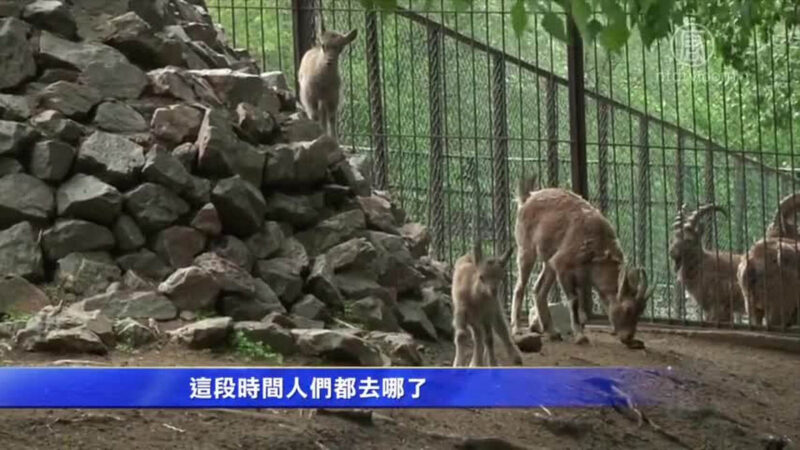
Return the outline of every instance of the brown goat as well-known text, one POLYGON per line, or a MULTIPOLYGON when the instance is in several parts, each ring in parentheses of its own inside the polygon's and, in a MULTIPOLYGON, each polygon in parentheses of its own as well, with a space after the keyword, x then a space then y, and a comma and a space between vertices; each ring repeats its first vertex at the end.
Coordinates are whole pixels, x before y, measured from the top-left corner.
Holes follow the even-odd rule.
POLYGON ((744 302, 737 278, 737 271, 743 255, 722 251, 705 249, 702 241, 704 232, 702 217, 715 212, 726 213, 723 207, 711 205, 703 205, 691 214, 686 214, 684 206, 676 217, 673 238, 669 252, 679 279, 684 285, 688 293, 702 309, 707 320, 729 323, 732 319, 732 313, 742 313, 744 309, 744 302))
POLYGON ((452 293, 454 316, 453 323, 455 331, 455 355, 452 367, 464 367, 466 360, 466 346, 469 340, 467 329, 472 333, 473 351, 470 367, 483 366, 498 366, 494 350, 494 333, 498 334, 508 355, 515 365, 522 365, 522 356, 513 341, 498 293, 499 289, 506 274, 506 267, 513 249, 509 248, 500 258, 482 258, 480 246, 476 245, 471 254, 464 255, 457 260, 454 267, 452 293))
POLYGON ((532 330, 547 333, 551 339, 560 339, 560 335, 554 330, 547 303, 547 295, 554 281, 558 281, 570 304, 571 322, 576 343, 588 343, 583 331, 587 318, 587 305, 578 304, 584 293, 579 291, 587 283, 597 291, 609 317, 614 332, 622 343, 631 348, 642 348, 644 343, 634 338, 638 321, 652 292, 647 290, 647 277, 644 270, 628 267, 612 226, 602 213, 581 197, 565 189, 549 188, 531 192, 536 180, 530 179, 520 183, 515 235, 517 246, 518 276, 511 310, 511 326, 514 333, 518 332, 518 318, 525 288, 537 259, 543 260, 543 268, 534 286, 534 306, 531 311, 529 324, 532 330))
POLYGON ((758 241, 752 246, 739 265, 737 276, 751 324, 761 326, 765 318, 768 326, 777 327, 791 325, 797 321, 796 311, 800 306, 800 235, 794 217, 800 207, 800 194, 793 194, 786 197, 781 201, 773 221, 767 229, 765 238, 758 241))
POLYGON ((357 30, 353 29, 345 35, 330 31, 321 32, 316 46, 308 50, 302 58, 298 72, 299 92, 300 101, 306 113, 311 120, 317 121, 322 125, 329 136, 336 138, 337 116, 338 112, 341 80, 338 69, 339 56, 343 51, 357 36, 357 30))

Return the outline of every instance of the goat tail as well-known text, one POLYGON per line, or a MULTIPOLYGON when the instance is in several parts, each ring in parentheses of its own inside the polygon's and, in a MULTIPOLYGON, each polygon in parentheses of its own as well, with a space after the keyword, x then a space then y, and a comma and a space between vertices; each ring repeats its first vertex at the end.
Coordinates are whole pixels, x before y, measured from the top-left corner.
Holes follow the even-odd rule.
POLYGON ((521 207, 529 197, 532 192, 538 189, 538 180, 535 175, 531 175, 531 176, 521 179, 518 187, 517 198, 518 206, 521 207))

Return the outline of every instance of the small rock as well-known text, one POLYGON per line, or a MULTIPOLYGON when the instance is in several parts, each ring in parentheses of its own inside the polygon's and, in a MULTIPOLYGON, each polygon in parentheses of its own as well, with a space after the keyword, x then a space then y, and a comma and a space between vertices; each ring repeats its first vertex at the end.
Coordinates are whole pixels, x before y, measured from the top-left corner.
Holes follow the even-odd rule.
POLYGON ((166 297, 153 291, 121 291, 116 293, 95 295, 72 305, 71 308, 86 311, 100 310, 102 314, 110 318, 122 318, 145 319, 152 318, 156 320, 171 320, 177 318, 177 308, 166 297))
POLYGON ((310 261, 305 249, 300 242, 293 237, 289 237, 283 241, 277 255, 278 257, 287 259, 296 273, 304 273, 309 267, 310 261))
POLYGON ((327 309, 326 304, 311 294, 306 294, 303 298, 293 305, 291 310, 292 314, 308 318, 309 319, 323 321, 327 319, 329 315, 327 309))
MULTIPOLYGON (((109 22, 109 32, 104 38, 104 42, 122 52, 132 63, 147 69, 170 66, 181 66, 185 64, 183 56, 183 45, 177 40, 160 33, 156 34, 153 29, 162 29, 162 24, 152 27, 139 15, 144 13, 140 9, 138 14, 134 10, 113 18, 109 22)), ((131 8, 143 7, 157 8, 162 5, 139 1, 140 2, 132 2, 131 8), (144 3, 150 3, 147 7, 144 3)))
POLYGON ((363 336, 367 341, 376 343, 380 347, 387 353, 395 364, 402 366, 421 366, 423 362, 422 358, 412 337, 404 333, 389 333, 378 331, 372 331, 363 336))
POLYGON ((139 249, 146 243, 146 238, 134 220, 129 215, 121 215, 115 223, 112 230, 119 250, 128 251, 139 249))
POLYGON ((291 332, 274 324, 254 321, 240 321, 233 324, 234 332, 241 333, 249 340, 265 344, 275 351, 283 355, 290 355, 296 352, 296 346, 291 332))
POLYGON ((422 309, 433 324, 439 335, 449 339, 453 338, 454 334, 453 324, 452 301, 448 295, 437 291, 431 288, 424 288, 422 291, 423 300, 422 309))
POLYGON ((358 299, 370 296, 374 296, 383 300, 392 306, 396 306, 396 291, 382 286, 375 281, 372 277, 359 273, 353 273, 344 272, 333 275, 333 279, 337 289, 341 292, 343 298, 350 299, 358 299))
POLYGON ((378 261, 378 254, 374 246, 366 238, 355 238, 336 245, 331 248, 325 253, 325 257, 334 273, 341 271, 357 271, 375 276, 381 271, 381 265, 378 261))
POLYGON ((191 222, 191 226, 210 237, 220 236, 222 230, 222 224, 219 218, 218 212, 212 203, 208 203, 201 208, 195 215, 191 222))
POLYGON ((337 331, 310 329, 295 329, 291 331, 300 352, 307 355, 324 357, 333 360, 357 364, 363 366, 384 366, 389 365, 388 358, 375 346, 360 338, 337 331))
POLYGON ((260 191, 237 175, 232 177, 221 180, 217 183, 212 192, 212 202, 217 209, 223 224, 223 228, 240 237, 246 237, 259 231, 264 221, 266 207, 264 199, 260 191))
POLYGON ((227 113, 218 109, 211 108, 206 113, 200 128, 197 139, 198 155, 198 169, 201 174, 217 177, 227 177, 238 175, 256 187, 261 186, 266 156, 244 141, 241 141, 235 133, 227 113))
POLYGON ((58 260, 54 280, 66 290, 76 294, 90 296, 104 292, 110 284, 121 279, 121 273, 120 269, 107 253, 96 252, 88 253, 72 253, 58 260))
POLYGON ((0 280, 0 290, 3 294, 0 298, 0 313, 34 313, 50 303, 47 295, 34 285, 25 279, 17 275, 4 275, 0 280))
POLYGON ((33 53, 28 43, 29 25, 15 18, 0 19, 0 61, 4 61, 0 67, 0 90, 16 87, 24 81, 34 76, 37 69, 33 53))
POLYGON ((194 349, 211 348, 225 344, 233 322, 230 317, 219 317, 201 320, 168 333, 179 341, 194 349))
POLYGON ((259 109, 271 114, 277 114, 280 108, 280 101, 272 90, 265 89, 262 79, 257 75, 248 74, 228 69, 211 69, 205 70, 188 71, 193 75, 197 75, 208 81, 219 97, 229 108, 234 109, 239 103, 247 102, 259 109))
POLYGON ((97 131, 92 134, 80 145, 76 163, 76 170, 87 174, 94 175, 106 182, 120 189, 125 189, 133 185, 136 180, 136 176, 141 170, 145 163, 143 147, 125 138, 105 132, 97 131))
POLYGON ((333 271, 330 265, 324 256, 315 259, 310 273, 307 279, 306 286, 307 291, 314 295, 332 308, 338 309, 342 307, 343 298, 337 287, 333 278, 333 271))
POLYGON ((367 297, 354 302, 350 306, 350 314, 353 320, 364 325, 365 329, 390 332, 398 332, 402 331, 394 314, 384 301, 376 297, 367 297))
POLYGON ((285 75, 279 71, 269 72, 261 73, 260 76, 262 81, 267 88, 277 89, 287 91, 289 90, 285 75))
POLYGON ((240 294, 230 294, 223 297, 219 303, 219 309, 222 314, 227 315, 237 320, 260 320, 272 312, 284 313, 287 311, 280 302, 277 296, 267 284, 258 279, 254 279, 256 290, 255 296, 244 296, 240 294))
POLYGON ((0 229, 8 227, 22 221, 30 221, 36 223, 44 223, 52 217, 54 210, 54 196, 51 188, 39 179, 23 173, 8 175, 0 179, 0 229))
POLYGON ((27 97, 19 95, 0 94, 0 120, 17 121, 24 121, 30 118, 32 114, 32 106, 27 97))
POLYGON ((280 249, 282 244, 286 239, 278 223, 273 221, 266 221, 260 231, 247 238, 245 242, 252 255, 255 259, 265 259, 275 255, 280 249))
POLYGON ((193 186, 193 180, 191 175, 175 156, 173 156, 171 152, 158 145, 150 149, 146 155, 145 162, 142 173, 145 180, 150 182, 159 184, 179 194, 183 194, 192 190, 193 186))
POLYGON ((326 251, 332 247, 342 242, 352 238, 360 231, 366 227, 365 217, 362 211, 358 210, 351 210, 336 215, 319 223, 315 227, 297 234, 297 238, 303 245, 311 256, 315 256, 326 251))
POLYGON ((37 340, 30 349, 33 351, 42 351, 72 353, 106 354, 108 350, 102 341, 96 334, 85 328, 81 327, 69 328, 71 329, 55 330, 48 332, 43 339, 37 340))
POLYGON ((335 181, 349 187, 357 196, 369 196, 371 187, 369 180, 365 179, 358 170, 357 171, 349 161, 340 161, 331 167, 331 173, 335 181))
POLYGON ((248 103, 241 103, 236 107, 237 120, 237 124, 242 134, 253 144, 266 143, 269 139, 274 130, 276 125, 274 120, 269 113, 259 110, 248 103))
POLYGON ((37 236, 29 222, 22 222, 0 231, 0 273, 9 276, 19 276, 36 281, 44 277, 43 259, 37 236))
POLYGON ((147 75, 150 80, 150 87, 155 95, 166 96, 181 100, 185 103, 195 103, 199 102, 213 106, 221 106, 221 102, 207 82, 197 77, 193 77, 187 74, 185 70, 175 67, 165 67, 150 71, 147 75))
POLYGON ((72 253, 79 252, 88 252, 110 250, 114 248, 115 242, 113 234, 109 229, 88 221, 69 219, 60 219, 55 222, 54 226, 43 232, 42 239, 42 247, 47 258, 53 261, 58 260, 72 253))
POLYGON ((290 186, 295 183, 295 173, 294 150, 292 144, 278 144, 266 149, 265 156, 266 158, 262 183, 264 188, 275 187, 290 186))
POLYGON ((37 0, 24 7, 22 14, 23 19, 39 28, 50 31, 70 39, 76 37, 77 26, 73 17, 69 9, 62 1, 54 0, 37 0))
POLYGON ((70 118, 80 119, 86 116, 103 98, 101 93, 93 87, 66 81, 58 81, 47 86, 38 94, 40 107, 44 109, 55 110, 70 118))
POLYGON ((173 268, 179 268, 191 265, 195 256, 202 252, 205 247, 206 241, 205 236, 200 232, 190 227, 182 226, 172 226, 161 231, 156 235, 153 246, 153 250, 165 261, 173 268))
POLYGON ((167 227, 189 212, 190 208, 187 203, 171 191, 160 185, 153 183, 144 183, 124 194, 125 200, 125 208, 145 232, 155 232, 167 227))
POLYGON ((325 325, 324 321, 313 320, 299 315, 291 314, 288 318, 295 324, 294 329, 323 329, 325 325))
POLYGON ((36 133, 34 129, 24 124, 11 121, 0 120, 0 155, 5 155, 9 156, 16 155, 29 146, 29 145, 36 137, 36 133))
POLYGON ((411 253, 414 258, 419 258, 428 254, 428 251, 431 240, 431 236, 427 228, 423 225, 416 223, 406 223, 399 230, 401 235, 406 241, 411 253))
POLYGON ((147 75, 140 69, 126 60, 115 59, 95 60, 90 62, 83 70, 79 77, 79 81, 96 89, 103 98, 128 99, 134 99, 139 98, 148 83, 147 75))
POLYGON ((16 159, 4 157, 0 157, 0 178, 1 178, 7 175, 21 173, 25 170, 23 167, 16 159))
POLYGON ((296 114, 291 116, 288 120, 282 123, 280 127, 282 142, 291 142, 312 141, 323 135, 323 130, 319 123, 296 114))
POLYGON ((542 347, 542 342, 541 335, 537 333, 529 333, 519 336, 514 336, 515 343, 520 350, 527 353, 536 353, 540 351, 542 347))
POLYGON ((220 291, 220 287, 211 273, 204 269, 193 266, 178 269, 158 286, 158 291, 168 296, 179 310, 197 311, 211 309, 216 301, 220 291))
POLYGON ((259 261, 256 265, 256 272, 260 278, 268 284, 275 292, 281 300, 284 305, 291 305, 299 297, 302 291, 303 282, 301 277, 291 260, 287 258, 275 258, 275 259, 259 261))
POLYGON ((194 265, 203 268, 212 273, 223 292, 253 296, 256 294, 256 286, 255 279, 247 272, 232 262, 225 259, 211 252, 206 252, 195 258, 194 265))
POLYGON ((193 143, 185 143, 176 147, 172 150, 172 154, 184 167, 190 173, 196 169, 196 165, 198 153, 198 147, 193 143))
POLYGON ((196 108, 182 104, 178 104, 167 107, 156 109, 151 120, 150 126, 154 135, 159 139, 175 144, 179 144, 194 141, 197 137, 200 126, 203 120, 203 113, 196 108))
POLYGON ((266 216, 267 220, 283 221, 287 222, 294 226, 302 228, 310 226, 317 222, 320 214, 319 209, 322 205, 313 196, 299 195, 289 195, 278 192, 273 192, 266 200, 266 216))
POLYGON ((145 345, 156 340, 156 336, 151 329, 141 324, 133 318, 125 318, 115 322, 114 327, 114 332, 117 337, 117 340, 135 348, 145 345))
POLYGON ((117 189, 93 176, 77 173, 58 188, 56 195, 58 215, 77 218, 104 224, 112 224, 119 215, 122 208, 123 198, 117 189))
POLYGON ((29 166, 30 173, 36 177, 45 181, 54 182, 59 182, 65 178, 71 169, 76 152, 75 148, 65 143, 55 140, 40 141, 32 148, 29 166))
POLYGON ((249 272, 251 271, 255 260, 246 244, 234 236, 226 235, 212 241, 209 247, 209 251, 213 252, 226 259, 235 263, 249 272))
POLYGON ((312 185, 324 181, 327 175, 327 170, 331 156, 340 149, 335 139, 327 135, 323 135, 309 143, 298 143, 294 149, 294 160, 295 182, 305 185, 312 185))
POLYGON ((156 285, 134 271, 128 269, 123 276, 120 290, 124 289, 138 291, 151 291, 156 290, 156 285))
POLYGON ((122 133, 129 132, 140 132, 145 131, 149 128, 142 115, 130 106, 124 103, 115 101, 101 103, 97 108, 93 122, 100 129, 105 131, 122 133))
POLYGON ((399 302, 399 320, 402 327, 414 336, 419 338, 433 341, 437 340, 437 334, 435 328, 422 309, 421 305, 417 302, 409 301, 399 302))
POLYGON ((56 139, 72 144, 76 144, 83 135, 85 130, 80 124, 70 119, 64 118, 61 113, 55 110, 46 110, 31 118, 31 123, 40 131, 45 135, 51 138, 56 139))
POLYGON ((172 269, 157 255, 153 252, 147 249, 142 248, 137 251, 123 255, 117 258, 117 264, 124 270, 129 271, 134 271, 157 282, 162 280, 172 273, 172 269))
POLYGON ((398 232, 395 222, 390 203, 381 197, 374 196, 368 197, 358 197, 357 200, 361 208, 365 214, 367 225, 371 228, 390 233, 397 234, 398 232))

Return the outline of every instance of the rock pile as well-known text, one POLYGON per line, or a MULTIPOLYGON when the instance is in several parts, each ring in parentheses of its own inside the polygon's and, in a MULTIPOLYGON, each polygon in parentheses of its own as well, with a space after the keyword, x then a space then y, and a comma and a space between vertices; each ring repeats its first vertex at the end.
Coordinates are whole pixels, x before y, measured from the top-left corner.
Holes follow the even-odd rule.
POLYGON ((419 365, 418 349, 406 333, 429 341, 452 336, 447 268, 425 256, 429 239, 426 228, 410 222, 386 192, 373 191, 357 157, 348 155, 301 112, 281 72, 261 73, 247 51, 230 48, 222 31, 213 24, 202 0, 71 0, 0 1, 0 153, 0 272, 19 295, 0 301, 0 312, 36 312, 49 301, 34 284, 52 287, 65 305, 43 309, 26 322, 5 322, 0 329, 29 351, 58 349, 103 352, 120 339, 135 346, 154 340, 147 321, 190 321, 199 316, 220 316, 191 323, 169 334, 193 348, 217 345, 236 329, 280 351, 341 357, 365 365, 389 364, 389 359, 419 365), (339 323, 358 324, 364 331, 331 330, 339 323))

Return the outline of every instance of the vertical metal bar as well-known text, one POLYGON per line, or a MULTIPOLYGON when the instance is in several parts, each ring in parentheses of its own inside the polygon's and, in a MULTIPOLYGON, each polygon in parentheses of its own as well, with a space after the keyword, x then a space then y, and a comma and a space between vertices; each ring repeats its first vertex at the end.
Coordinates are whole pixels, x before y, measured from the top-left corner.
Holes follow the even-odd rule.
POLYGON ((735 231, 735 252, 740 254, 747 251, 748 244, 746 234, 746 194, 745 185, 746 181, 745 174, 745 165, 743 155, 743 157, 734 159, 734 207, 733 215, 735 219, 735 223, 734 227, 735 231))
POLYGON ((608 190, 608 140, 609 108, 608 104, 602 101, 597 101, 598 110, 597 114, 598 128, 598 194, 600 210, 607 215, 609 205, 608 190))
POLYGON ((637 264, 646 264, 648 233, 648 216, 650 204, 650 168, 649 155, 648 132, 648 121, 646 117, 641 117, 639 123, 638 156, 637 160, 638 166, 638 192, 637 231, 638 239, 637 248, 638 252, 637 257, 637 264))
MULTIPOLYGON (((314 17, 315 7, 314 0, 292 0, 292 16, 294 31, 294 55, 295 69, 299 68, 303 56, 314 44, 314 17)), ((295 79, 295 86, 296 92, 299 92, 299 84, 295 79)))
MULTIPOLYGON (((493 225, 495 248, 495 254, 498 255, 509 246, 509 176, 508 153, 508 135, 506 85, 506 67, 503 55, 495 53, 493 57, 492 95, 494 152, 492 161, 493 167, 493 188, 494 218, 493 225)), ((500 295, 503 300, 507 299, 507 283, 503 283, 500 295)))
POLYGON ((380 52, 378 36, 378 23, 377 14, 373 9, 366 11, 366 52, 371 129, 373 149, 373 182, 375 187, 382 190, 388 186, 388 159, 383 108, 380 62, 380 52))
POLYGON ((568 46, 568 79, 571 155, 571 170, 572 190, 588 200, 588 173, 587 166, 585 108, 584 80, 583 42, 573 18, 569 16, 568 23, 570 39, 568 46))
POLYGON ((443 125, 443 99, 444 95, 441 68, 441 31, 435 27, 427 27, 428 60, 429 74, 430 142, 431 146, 430 150, 429 213, 430 227, 432 231, 432 246, 435 258, 443 260, 445 256, 445 239, 443 176, 444 150, 443 125))
MULTIPOLYGON (((676 158, 675 165, 676 169, 675 176, 676 174, 675 182, 676 202, 680 219, 684 220, 681 209, 684 202, 684 182, 685 178, 684 157, 685 140, 683 134, 678 131, 677 139, 676 158)), ((686 317, 685 312, 686 301, 685 288, 682 282, 676 277, 675 281, 676 303, 676 312, 679 319, 685 322, 686 317)), ((678 230, 679 235, 682 239, 683 229, 682 225, 678 230)))
MULTIPOLYGON (((706 148, 704 164, 705 203, 715 204, 714 171, 714 151, 711 142, 706 142, 706 148)), ((715 249, 719 247, 716 243, 716 222, 712 216, 711 220, 712 226, 710 232, 705 233, 705 245, 709 247, 713 246, 715 249)))
POLYGON ((557 97, 558 91, 558 87, 553 77, 548 77, 546 87, 546 104, 547 150, 547 182, 550 187, 558 186, 559 182, 558 140, 558 115, 557 111, 558 105, 557 97))

